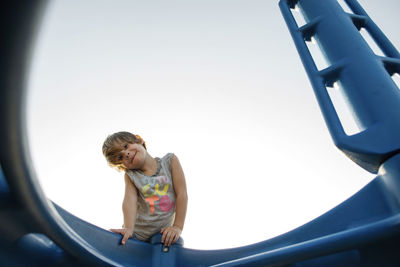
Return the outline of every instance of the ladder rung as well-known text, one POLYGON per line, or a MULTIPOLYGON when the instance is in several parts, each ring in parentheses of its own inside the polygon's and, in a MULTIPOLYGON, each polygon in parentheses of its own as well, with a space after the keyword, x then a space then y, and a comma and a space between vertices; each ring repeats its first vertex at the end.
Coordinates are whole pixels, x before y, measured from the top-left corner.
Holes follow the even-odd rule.
POLYGON ((347 13, 355 26, 359 30, 365 26, 368 20, 368 18, 367 16, 359 15, 348 13, 347 13))
POLYGON ((299 33, 300 31, 302 35, 305 41, 311 41, 311 37, 315 34, 316 27, 321 20, 321 19, 319 16, 311 21, 299 28, 299 33))
POLYGON ((294 9, 296 5, 298 2, 298 0, 287 0, 287 2, 288 6, 292 9, 294 9))
POLYGON ((333 87, 333 85, 339 78, 341 72, 345 66, 345 62, 344 60, 340 62, 330 66, 318 72, 318 75, 324 79, 325 86, 329 87, 333 87))
POLYGON ((379 57, 379 58, 390 75, 391 76, 395 73, 400 73, 400 59, 388 57, 379 57))

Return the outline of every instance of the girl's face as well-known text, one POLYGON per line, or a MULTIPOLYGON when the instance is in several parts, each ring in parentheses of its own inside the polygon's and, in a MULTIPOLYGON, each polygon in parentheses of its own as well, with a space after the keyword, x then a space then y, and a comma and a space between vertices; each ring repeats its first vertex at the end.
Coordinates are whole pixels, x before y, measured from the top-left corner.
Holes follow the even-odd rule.
POLYGON ((122 144, 121 145, 121 151, 118 158, 123 166, 128 169, 141 169, 141 168, 144 164, 147 155, 147 151, 146 150, 143 146, 142 144, 134 143, 124 143, 122 144))

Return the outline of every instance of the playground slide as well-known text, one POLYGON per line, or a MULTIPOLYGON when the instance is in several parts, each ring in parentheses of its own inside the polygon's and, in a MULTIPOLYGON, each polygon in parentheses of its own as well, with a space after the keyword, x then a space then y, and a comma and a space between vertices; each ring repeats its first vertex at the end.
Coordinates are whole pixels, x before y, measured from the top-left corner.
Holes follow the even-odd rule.
MULTIPOLYGON (((355 195, 334 209, 311 222, 290 232, 272 239, 248 246, 230 249, 216 250, 196 250, 183 247, 182 240, 165 251, 161 242, 161 236, 157 235, 148 243, 130 239, 124 247, 120 245, 121 236, 97 227, 76 217, 54 204, 56 209, 62 220, 69 225, 74 233, 84 239, 84 244, 97 254, 102 256, 98 262, 85 261, 69 254, 44 234, 31 232, 22 235, 7 248, 0 257, 1 262, 19 263, 22 265, 35 263, 37 266, 50 265, 70 266, 83 264, 125 266, 209 266, 221 264, 225 266, 254 266, 281 265, 294 263, 298 266, 316 266, 320 262, 323 266, 328 263, 334 266, 362 266, 362 263, 377 261, 390 254, 392 258, 385 258, 386 263, 392 262, 393 266, 400 262, 400 258, 396 252, 399 247, 397 241, 400 237, 400 217, 398 213, 400 209, 395 195, 388 195, 388 186, 393 190, 391 177, 383 176, 377 176, 372 182, 355 195), (369 203, 368 208, 365 208, 365 203, 369 203), (15 255, 14 259, 9 255, 15 255)), ((386 163, 385 169, 400 173, 399 165, 400 161, 400 156, 392 159, 386 163)), ((2 239, 3 247, 7 245, 2 239)))
POLYGON ((202 266, 400 266, 400 143, 398 139, 400 131, 400 92, 390 80, 390 74, 400 72, 399 55, 382 35, 386 58, 376 58, 356 36, 358 27, 365 27, 378 36, 379 31, 354 0, 345 1, 356 11, 357 15, 346 16, 334 0, 311 0, 280 0, 280 6, 314 89, 335 144, 358 164, 369 171, 377 173, 376 178, 351 198, 320 217, 290 232, 266 241, 238 248, 217 250, 198 250, 185 248, 182 240, 166 250, 160 242, 160 234, 153 237, 150 243, 130 239, 124 247, 120 245, 120 235, 109 232, 83 221, 49 201, 40 188, 29 156, 24 119, 25 75, 27 71, 32 39, 44 6, 45 1, 15 1, 2 7, 0 17, 2 22, 1 33, 7 42, 0 42, 1 59, 0 64, 0 122, 2 126, 0 133, 1 148, 0 153, 0 262, 2 266, 202 266), (359 135, 351 137, 345 135, 332 105, 327 98, 325 86, 330 85, 338 80, 348 92, 355 111, 366 130, 359 135), (361 63, 351 58, 352 53, 347 53, 346 60, 341 59, 342 54, 327 41, 335 30, 330 22, 341 20, 341 31, 349 31, 342 35, 338 32, 335 38, 352 36, 351 42, 361 42, 356 48, 366 52, 360 54, 361 63), (317 37, 332 65, 324 71, 317 71, 303 43, 313 35, 317 37), (290 14, 290 8, 299 5, 310 22, 299 29, 290 14), (379 95, 369 86, 378 83, 386 89, 384 94, 379 95), (361 106, 368 102, 369 112, 363 115, 361 106), (362 86, 357 86, 357 78, 361 74, 364 78, 360 80, 362 86), (371 115, 376 123, 370 126, 371 119, 371 115), (365 76, 372 80, 365 82, 365 76), (381 96, 381 101, 375 102, 381 96))

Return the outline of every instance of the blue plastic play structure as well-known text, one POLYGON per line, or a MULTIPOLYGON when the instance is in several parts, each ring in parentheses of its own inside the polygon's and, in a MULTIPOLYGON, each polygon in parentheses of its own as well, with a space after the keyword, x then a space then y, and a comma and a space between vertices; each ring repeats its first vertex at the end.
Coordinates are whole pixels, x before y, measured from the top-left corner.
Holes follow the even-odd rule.
POLYGON ((280 0, 279 6, 308 75, 331 135, 336 146, 361 167, 378 176, 353 196, 332 210, 303 226, 275 238, 244 247, 221 250, 197 250, 184 248, 182 240, 165 251, 158 235, 148 243, 130 239, 125 246, 119 245, 121 237, 83 221, 49 201, 39 187, 28 149, 24 109, 27 75, 33 40, 46 3, 42 1, 11 1, 1 7, 0 80, 0 144, 0 266, 400 266, 400 91, 390 76, 400 72, 400 54, 355 0, 344 1, 354 13, 347 14, 335 0, 280 0), (334 83, 338 83, 361 131, 352 135, 346 134, 327 91, 334 83), (329 63, 329 67, 319 71, 305 43, 314 38, 329 63), (376 56, 359 32, 362 28, 366 29, 384 53, 384 57, 376 56), (299 28, 291 12, 297 6, 307 23, 299 28))

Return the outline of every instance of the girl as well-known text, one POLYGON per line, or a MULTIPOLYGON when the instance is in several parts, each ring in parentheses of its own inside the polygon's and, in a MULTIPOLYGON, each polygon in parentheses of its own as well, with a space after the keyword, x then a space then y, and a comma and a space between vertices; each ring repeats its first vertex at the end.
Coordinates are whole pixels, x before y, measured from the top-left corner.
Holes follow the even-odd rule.
POLYGON ((103 144, 102 151, 110 166, 125 172, 125 193, 122 206, 124 221, 123 229, 111 229, 112 232, 118 233, 123 236, 121 243, 124 245, 128 238, 133 237, 143 241, 148 241, 155 234, 159 232, 162 234, 162 241, 166 247, 177 241, 183 229, 186 215, 187 203, 188 199, 184 174, 178 158, 174 154, 170 153, 161 158, 154 158, 148 153, 145 143, 141 137, 128 132, 117 132, 107 137, 103 144))

